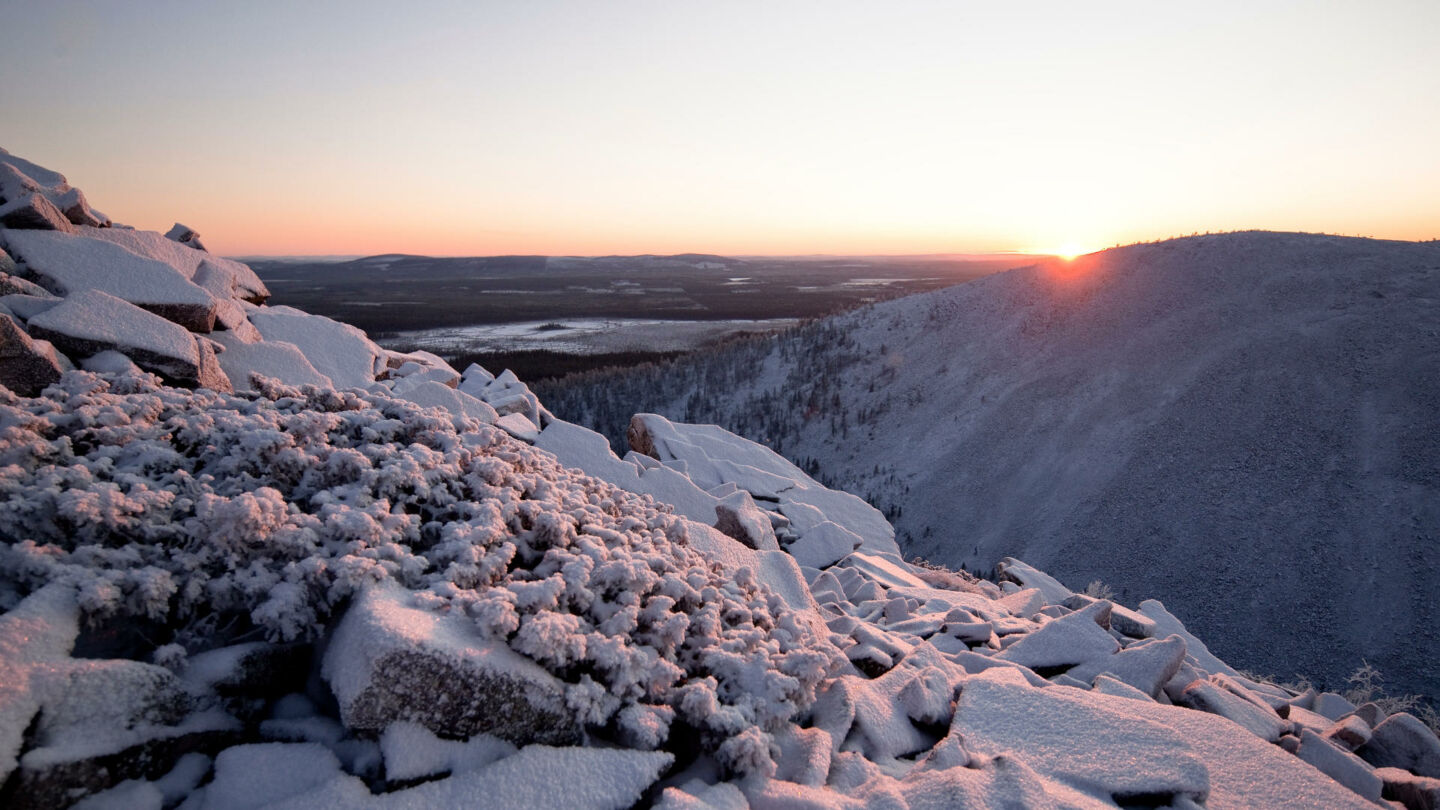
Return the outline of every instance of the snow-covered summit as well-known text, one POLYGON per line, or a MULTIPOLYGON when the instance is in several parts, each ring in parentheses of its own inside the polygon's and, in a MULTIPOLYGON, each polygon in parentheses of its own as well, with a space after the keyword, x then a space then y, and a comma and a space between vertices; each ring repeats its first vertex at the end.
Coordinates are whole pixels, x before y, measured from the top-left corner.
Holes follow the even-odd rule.
MULTIPOLYGON (((385 353, 351 327, 286 307, 266 307, 243 266, 209 261, 183 227, 166 237, 40 218, 7 219, 0 240, 16 258, 0 279, 0 453, 0 803, 8 807, 426 807, 723 808, 1160 807, 1368 807, 1388 797, 1426 808, 1440 790, 1440 741, 1414 716, 1251 681, 1219 660, 1157 600, 1131 608, 1078 593, 1020 560, 1004 560, 1002 585, 905 561, 882 514, 855 496, 828 489, 766 448, 720 429, 640 414, 631 425, 632 452, 617 458, 602 435, 554 417, 520 379, 473 366, 460 373, 434 355, 385 353)), ((61 177, 18 162, 39 188, 64 185, 61 177)))

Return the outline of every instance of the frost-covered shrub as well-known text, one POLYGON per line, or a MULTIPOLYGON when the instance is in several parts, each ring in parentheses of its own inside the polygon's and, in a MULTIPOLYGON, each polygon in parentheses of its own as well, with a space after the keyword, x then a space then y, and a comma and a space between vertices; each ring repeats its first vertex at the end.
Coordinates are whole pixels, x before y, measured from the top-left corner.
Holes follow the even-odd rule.
POLYGON ((585 722, 636 748, 660 746, 678 714, 738 771, 769 770, 767 730, 787 721, 811 704, 816 686, 835 664, 835 649, 744 568, 733 578, 686 544, 686 524, 651 499, 615 489, 492 427, 378 394, 290 388, 269 382, 253 397, 165 388, 152 376, 111 377, 73 371, 37 399, 19 398, 0 387, 0 578, 24 592, 56 580, 72 583, 90 617, 139 616, 163 623, 173 635, 155 655, 178 667, 187 653, 230 640, 221 628, 251 625, 274 641, 317 637, 341 603, 366 583, 392 579, 415 591, 424 605, 469 616, 484 636, 504 642, 571 684, 566 702, 585 722))

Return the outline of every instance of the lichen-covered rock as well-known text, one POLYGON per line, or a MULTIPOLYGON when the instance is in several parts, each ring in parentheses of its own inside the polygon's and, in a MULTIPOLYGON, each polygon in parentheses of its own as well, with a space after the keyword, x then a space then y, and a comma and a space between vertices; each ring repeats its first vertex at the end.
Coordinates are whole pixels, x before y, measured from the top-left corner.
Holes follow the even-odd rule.
POLYGON ((441 615, 409 605, 409 595, 401 589, 374 587, 359 596, 334 631, 322 669, 339 703, 342 720, 348 728, 379 732, 395 721, 411 721, 445 736, 462 737, 486 732, 519 745, 538 743, 569 745, 581 741, 581 725, 565 702, 565 685, 541 667, 505 646, 482 638, 469 618, 441 615))

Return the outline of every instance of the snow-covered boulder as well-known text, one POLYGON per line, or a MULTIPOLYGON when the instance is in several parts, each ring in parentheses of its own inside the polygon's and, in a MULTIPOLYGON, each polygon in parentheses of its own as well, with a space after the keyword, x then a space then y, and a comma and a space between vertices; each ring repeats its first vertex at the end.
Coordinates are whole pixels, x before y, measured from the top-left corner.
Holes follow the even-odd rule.
POLYGON ((1198 680, 1186 687, 1175 702, 1193 709, 1223 716, 1267 742, 1277 742, 1291 727, 1271 709, 1255 700, 1248 699, 1226 688, 1222 681, 1198 680))
POLYGON ((1399 802, 1408 810, 1437 810, 1440 806, 1440 779, 1417 776, 1402 769, 1385 767, 1376 769, 1376 775, 1383 780, 1383 790, 1382 795, 1384 799, 1399 802))
MULTIPOLYGON (((485 402, 434 380, 427 380, 407 387, 396 393, 397 397, 427 408, 439 407, 452 415, 476 419, 485 424, 496 424, 501 427, 495 409, 485 402)), ((527 420, 523 423, 510 422, 511 433, 534 434, 533 426, 527 420)), ((507 413, 507 417, 517 415, 507 413)))
POLYGON ((84 290, 67 296, 63 302, 31 319, 28 324, 31 334, 48 340, 72 356, 85 357, 109 350, 119 351, 145 369, 182 384, 229 392, 231 385, 215 360, 213 349, 179 325, 98 290, 84 290))
POLYGON ((1035 670, 1067 669, 1082 664, 1108 660, 1121 648, 1119 644, 1100 624, 1101 620, 1108 623, 1110 602, 1099 602, 1084 609, 1046 623, 1033 632, 1028 633, 996 656, 1002 660, 1007 660, 1035 670))
POLYGON ((382 350, 365 336, 364 332, 352 326, 286 306, 260 307, 249 310, 249 319, 266 341, 280 341, 292 344, 303 354, 313 367, 341 388, 363 387, 374 381, 376 362, 382 355, 382 350))
POLYGON ((61 214, 61 221, 86 226, 99 226, 111 224, 109 218, 91 208, 80 189, 70 186, 63 175, 11 154, 0 147, 0 203, 12 203, 36 194, 61 214))
POLYGON ((1350 752, 1342 750, 1311 730, 1302 728, 1300 745, 1297 756, 1369 801, 1378 803, 1381 797, 1383 783, 1373 767, 1350 752))
POLYGON ((61 673, 79 632, 79 610, 73 589, 60 584, 53 584, 35 592, 10 611, 0 616, 0 785, 4 783, 16 766, 25 734, 41 705, 57 672, 61 673))
POLYGON ((328 388, 333 387, 332 381, 313 366, 302 352, 292 344, 280 341, 245 342, 234 332, 213 332, 215 341, 226 349, 218 355, 218 363, 236 391, 254 391, 258 389, 254 382, 255 375, 279 380, 290 386, 311 385, 328 388))
POLYGON ((69 234, 75 232, 75 228, 58 208, 43 196, 37 193, 30 193, 0 205, 0 226, 16 230, 39 230, 56 231, 69 234))
POLYGON ((1008 670, 997 667, 970 678, 963 685, 950 731, 972 755, 994 756, 1011 752, 1042 774, 1091 787, 1118 798, 1146 796, 1205 800, 1211 790, 1207 766, 1180 733, 1134 712, 1135 702, 1060 688, 1036 689, 1008 670))
MULTIPOLYGON (((138 239, 136 230, 83 228, 77 235, 48 231, 15 231, 6 233, 5 238, 13 255, 24 265, 28 274, 54 293, 64 295, 87 290, 97 290, 137 305, 193 331, 209 333, 214 327, 218 303, 216 297, 194 283, 170 263, 135 252, 113 239, 118 235, 128 239, 138 239)), ((175 250, 184 249, 160 238, 175 250)))
POLYGON ((1366 761, 1377 767, 1396 767, 1408 770, 1425 777, 1440 778, 1440 739, 1422 722, 1411 714, 1401 712, 1390 716, 1374 728, 1370 741, 1357 751, 1366 761))
POLYGON ((263 282, 248 266, 240 262, 216 256, 171 239, 156 232, 122 228, 83 231, 86 236, 114 243, 140 256, 164 263, 220 299, 236 299, 262 304, 270 294, 263 282))
MULTIPOLYGON (((749 494, 740 489, 718 500, 715 507, 716 515, 715 528, 756 550, 776 551, 780 550, 771 519, 757 507, 749 494)), ((809 565, 802 560, 801 565, 809 565)))
POLYGON ((742 438, 713 425, 690 425, 675 423, 653 413, 634 415, 626 434, 632 450, 662 461, 684 463, 687 475, 700 487, 708 490, 731 482, 754 498, 774 502, 799 536, 828 520, 860 538, 867 549, 899 555, 893 529, 880 512, 855 495, 825 488, 803 471, 767 447, 742 438))
POLYGON ((200 234, 187 226, 180 223, 175 223, 170 230, 166 232, 165 237, 176 242, 201 251, 207 251, 200 239, 200 234))
POLYGON ((1093 682, 1106 675, 1139 690, 1152 699, 1158 696, 1165 683, 1174 677, 1184 660, 1187 649, 1184 641, 1176 634, 1162 639, 1150 640, 1130 645, 1110 657, 1094 658, 1070 670, 1066 673, 1084 682, 1093 682))
MULTIPOLYGON (((609 442, 602 434, 584 427, 560 420, 553 420, 539 433, 534 445, 551 453, 563 464, 579 469, 606 482, 636 494, 652 496, 655 500, 672 506, 676 514, 707 524, 716 520, 716 508, 719 500, 682 473, 657 465, 648 467, 618 458, 612 451, 609 442)), ((463 382, 459 391, 464 392, 468 389, 463 382)))
POLYGON ((789 545, 787 549, 801 565, 812 568, 823 569, 846 557, 863 545, 863 539, 835 522, 826 520, 808 527, 801 536, 789 545))
POLYGON ((395 588, 373 587, 356 599, 335 630, 324 659, 323 672, 340 704, 341 718, 347 727, 379 732, 395 721, 409 721, 454 738, 486 733, 517 743, 575 744, 581 740, 581 729, 572 710, 566 707, 564 684, 532 661, 479 635, 472 620, 461 616, 445 616, 412 606, 408 592, 395 588))
POLYGON ((0 296, 0 302, 9 313, 22 320, 27 322, 36 315, 52 308, 63 299, 42 291, 40 295, 22 294, 9 294, 0 296))
POLYGON ((0 384, 23 396, 34 396, 47 385, 58 380, 63 370, 63 366, 52 345, 47 342, 33 340, 10 316, 0 314, 0 384))

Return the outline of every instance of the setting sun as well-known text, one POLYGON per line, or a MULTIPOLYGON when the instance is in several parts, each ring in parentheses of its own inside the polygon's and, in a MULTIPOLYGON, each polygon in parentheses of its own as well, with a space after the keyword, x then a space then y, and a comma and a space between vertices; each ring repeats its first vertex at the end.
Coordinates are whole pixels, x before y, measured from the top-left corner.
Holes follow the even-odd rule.
POLYGON ((1024 252, 1040 255, 1053 256, 1068 261, 1073 260, 1079 256, 1094 252, 1094 249, 1074 242, 1068 242, 1057 246, 1031 249, 1024 252))

